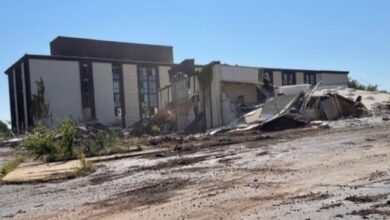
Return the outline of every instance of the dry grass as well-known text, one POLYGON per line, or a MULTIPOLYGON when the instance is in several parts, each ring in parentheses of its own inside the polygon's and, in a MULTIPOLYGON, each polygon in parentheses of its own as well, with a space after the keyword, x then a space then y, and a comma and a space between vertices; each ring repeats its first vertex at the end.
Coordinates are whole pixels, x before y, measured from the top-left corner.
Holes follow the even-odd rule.
POLYGON ((4 177, 9 173, 15 169, 18 165, 24 161, 24 157, 20 156, 15 159, 9 162, 5 165, 4 166, 1 170, 0 175, 0 180, 4 177))

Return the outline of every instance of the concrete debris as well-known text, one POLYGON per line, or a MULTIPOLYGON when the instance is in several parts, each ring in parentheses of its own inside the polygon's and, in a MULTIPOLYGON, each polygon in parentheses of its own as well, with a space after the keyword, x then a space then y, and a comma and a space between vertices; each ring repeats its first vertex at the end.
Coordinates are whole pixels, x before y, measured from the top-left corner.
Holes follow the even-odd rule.
POLYGON ((17 145, 24 140, 24 137, 16 137, 14 138, 13 138, 6 140, 0 142, 0 147, 3 146, 8 146, 6 145, 15 146, 17 145))
POLYGON ((136 136, 151 135, 170 134, 174 132, 176 127, 175 119, 175 115, 172 111, 165 108, 164 109, 160 109, 151 119, 143 119, 133 124, 129 127, 125 129, 124 134, 126 136, 136 136))
MULTIPOLYGON (((347 118, 357 118, 369 116, 372 114, 362 100, 362 96, 357 96, 355 100, 339 94, 337 89, 332 91, 328 90, 324 94, 320 94, 315 90, 319 90, 320 83, 314 86, 304 85, 281 87, 277 90, 279 95, 269 99, 263 104, 257 105, 255 109, 238 118, 227 126, 223 126, 209 131, 207 134, 212 135, 218 133, 227 131, 231 132, 255 129, 259 128, 266 131, 271 131, 302 127, 313 121, 332 121, 347 118)), ((381 108, 388 108, 382 103, 381 108)), ((320 127, 327 127, 321 123, 320 127)), ((370 101, 375 97, 371 97, 370 101)))

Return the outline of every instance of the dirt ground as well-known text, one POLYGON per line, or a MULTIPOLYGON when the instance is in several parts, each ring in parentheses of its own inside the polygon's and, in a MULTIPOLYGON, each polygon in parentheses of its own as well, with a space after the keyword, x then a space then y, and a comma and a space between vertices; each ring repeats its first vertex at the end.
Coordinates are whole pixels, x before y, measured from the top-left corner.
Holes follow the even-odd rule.
POLYGON ((35 184, 7 185, 0 185, 0 218, 31 219, 344 219, 385 219, 390 218, 390 121, 376 124, 327 129, 321 128, 303 128, 265 134, 251 131, 237 135, 230 134, 218 135, 210 139, 206 147, 194 141, 175 147, 176 151, 169 151, 132 158, 99 162, 95 173, 81 178, 59 182, 35 184))

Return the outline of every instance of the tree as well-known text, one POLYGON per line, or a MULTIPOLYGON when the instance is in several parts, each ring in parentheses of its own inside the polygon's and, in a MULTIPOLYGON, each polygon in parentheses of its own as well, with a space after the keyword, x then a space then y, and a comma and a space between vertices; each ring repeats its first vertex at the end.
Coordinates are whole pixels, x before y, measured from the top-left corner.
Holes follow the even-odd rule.
POLYGON ((8 133, 10 131, 6 123, 0 120, 0 133, 8 133))
POLYGON ((45 87, 42 79, 41 77, 39 81, 35 81, 36 85, 36 95, 35 93, 32 97, 32 101, 33 115, 34 121, 40 121, 47 118, 48 114, 48 110, 49 108, 48 104, 45 103, 45 87))
POLYGON ((358 80, 348 77, 348 87, 360 90, 373 91, 378 91, 378 85, 374 84, 370 84, 366 85, 364 84, 359 82, 358 80))

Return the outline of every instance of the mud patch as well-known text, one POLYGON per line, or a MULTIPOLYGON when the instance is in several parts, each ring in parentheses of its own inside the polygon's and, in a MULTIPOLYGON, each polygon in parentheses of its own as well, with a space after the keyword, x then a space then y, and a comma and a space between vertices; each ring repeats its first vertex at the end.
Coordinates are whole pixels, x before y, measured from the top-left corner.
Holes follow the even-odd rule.
POLYGON ((187 168, 182 168, 175 170, 174 171, 174 172, 185 173, 205 173, 209 172, 210 168, 211 167, 185 167, 187 168))
POLYGON ((261 152, 256 154, 256 156, 264 156, 269 154, 269 152, 267 151, 263 151, 261 152))
POLYGON ((232 157, 228 158, 224 158, 217 161, 220 163, 222 163, 226 165, 231 164, 232 164, 234 160, 238 160, 242 158, 240 157, 232 157))
POLYGON ((386 199, 388 194, 377 194, 379 195, 375 195, 357 196, 350 196, 345 198, 345 200, 350 201, 356 203, 369 203, 376 202, 380 200, 386 199))
MULTIPOLYGON (((207 159, 210 156, 201 156, 197 157, 185 158, 173 159, 165 162, 161 162, 155 165, 142 167, 143 166, 136 166, 130 167, 127 171, 117 174, 115 174, 111 175, 109 171, 106 171, 99 174, 95 176, 91 179, 90 180, 91 185, 96 185, 127 177, 133 175, 138 172, 147 171, 155 171, 165 169, 169 169, 182 166, 185 166, 200 162, 207 159)), ((201 171, 196 168, 192 171, 201 171)), ((190 170, 185 170, 188 171, 190 170)))
POLYGON ((281 182, 265 182, 259 181, 255 181, 252 183, 246 184, 245 186, 257 189, 260 188, 267 188, 280 186, 283 183, 281 182))
POLYGON ((389 199, 386 203, 373 205, 372 207, 377 208, 386 207, 390 207, 390 201, 389 199))
POLYGON ((177 191, 182 189, 189 185, 190 185, 190 181, 186 179, 178 178, 170 178, 172 179, 167 179, 149 183, 145 183, 142 187, 122 192, 114 195, 110 198, 105 200, 90 204, 85 205, 91 205, 95 209, 104 209, 108 210, 106 214, 117 212, 123 210, 130 210, 141 206, 161 204, 167 202, 171 197, 175 195, 177 191))
POLYGON ((265 196, 255 196, 248 198, 252 201, 263 201, 278 200, 282 199, 287 195, 285 194, 275 194, 277 195, 265 196))
POLYGON ((142 167, 140 166, 131 166, 133 167, 129 167, 129 170, 122 173, 116 174, 111 174, 116 172, 115 171, 107 169, 106 167, 102 168, 104 169, 101 173, 93 175, 89 181, 91 185, 97 185, 112 181, 117 179, 124 178, 136 172, 138 172, 136 171, 142 167))
POLYGON ((390 216, 390 210, 386 210, 370 209, 361 209, 363 210, 354 211, 350 213, 347 214, 350 215, 355 215, 360 216, 364 218, 368 218, 369 215, 377 215, 386 216, 390 216))
POLYGON ((316 193, 310 192, 310 193, 302 195, 298 195, 298 196, 291 197, 292 200, 302 200, 311 201, 322 200, 327 199, 333 196, 333 195, 325 193, 316 193))
POLYGON ((193 164, 206 160, 210 156, 197 156, 199 157, 194 157, 182 158, 174 159, 164 162, 162 162, 152 166, 146 167, 141 168, 141 170, 156 170, 172 168, 181 166, 185 166, 193 164))
POLYGON ((369 176, 369 181, 373 181, 374 180, 379 179, 388 175, 387 172, 383 171, 376 171, 378 172, 371 173, 369 176))
POLYGON ((286 173, 294 172, 297 170, 287 168, 273 167, 259 167, 255 168, 251 168, 249 169, 245 168, 244 170, 248 171, 249 172, 268 172, 281 174, 286 173))
POLYGON ((339 207, 343 205, 342 203, 332 203, 334 204, 325 205, 319 209, 325 209, 325 210, 333 208, 339 207))

